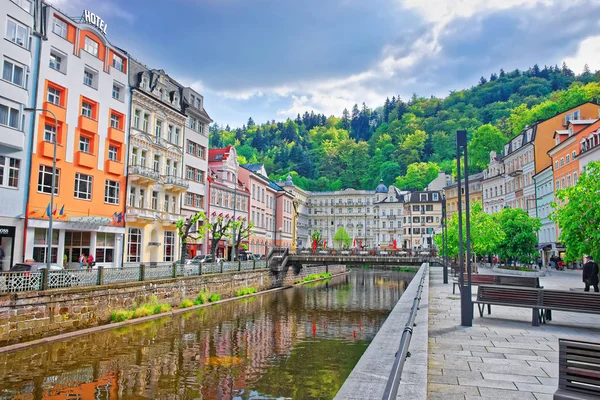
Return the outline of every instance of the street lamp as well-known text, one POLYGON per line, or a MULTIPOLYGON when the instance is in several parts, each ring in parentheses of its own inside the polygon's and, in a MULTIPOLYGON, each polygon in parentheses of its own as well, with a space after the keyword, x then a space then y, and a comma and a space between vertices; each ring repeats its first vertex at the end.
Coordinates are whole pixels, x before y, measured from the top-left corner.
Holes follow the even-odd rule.
POLYGON ((442 249, 443 271, 443 283, 448 285, 448 267, 447 263, 448 245, 448 237, 447 224, 446 217, 447 219, 446 200, 445 196, 442 192, 442 249))
POLYGON ((472 326, 473 312, 471 278, 470 247, 470 210, 469 187, 468 165, 467 132, 459 129, 456 133, 457 152, 456 150, 457 172, 458 206, 458 225, 459 247, 459 260, 460 272, 459 281, 461 288, 461 326, 472 326), (463 224, 462 223, 462 206, 461 159, 461 146, 464 151, 465 185, 465 198, 466 260, 467 286, 464 281, 465 267, 464 263, 465 259, 462 235, 463 224))
MULTIPOLYGON (((51 110, 43 108, 24 108, 24 111, 31 112, 41 111, 50 113, 54 120, 54 125, 55 131, 51 138, 53 143, 53 153, 52 176, 52 180, 50 202, 50 213, 48 213, 49 223, 46 256, 47 273, 49 273, 51 269, 52 238, 53 236, 53 221, 54 199, 56 179, 57 142, 58 128, 56 115, 51 110)), ((57 255, 57 264, 58 262, 58 253, 57 255)))

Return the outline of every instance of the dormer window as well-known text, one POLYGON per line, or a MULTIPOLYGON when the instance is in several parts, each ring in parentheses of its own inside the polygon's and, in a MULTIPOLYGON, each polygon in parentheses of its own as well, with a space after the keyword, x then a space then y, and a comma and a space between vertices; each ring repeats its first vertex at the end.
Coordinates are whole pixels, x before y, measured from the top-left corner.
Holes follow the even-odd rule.
POLYGON ((162 101, 163 97, 163 90, 161 89, 158 90, 158 95, 159 99, 161 99, 162 101))
POLYGON ((148 87, 148 79, 146 75, 142 75, 141 82, 141 86, 143 89, 147 89, 148 87))

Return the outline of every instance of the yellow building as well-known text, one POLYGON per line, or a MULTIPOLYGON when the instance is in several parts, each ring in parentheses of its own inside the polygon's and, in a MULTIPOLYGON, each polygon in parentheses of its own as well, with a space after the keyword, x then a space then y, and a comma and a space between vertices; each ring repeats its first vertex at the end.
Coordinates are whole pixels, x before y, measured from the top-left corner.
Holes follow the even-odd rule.
MULTIPOLYGON (((470 204, 482 201, 483 181, 484 176, 483 173, 478 173, 469 176, 469 192, 470 204)), ((444 189, 446 199, 447 215, 448 219, 458 211, 458 183, 456 181, 444 189)), ((464 213, 465 201, 465 181, 463 177, 461 181, 461 194, 463 211, 464 213)))

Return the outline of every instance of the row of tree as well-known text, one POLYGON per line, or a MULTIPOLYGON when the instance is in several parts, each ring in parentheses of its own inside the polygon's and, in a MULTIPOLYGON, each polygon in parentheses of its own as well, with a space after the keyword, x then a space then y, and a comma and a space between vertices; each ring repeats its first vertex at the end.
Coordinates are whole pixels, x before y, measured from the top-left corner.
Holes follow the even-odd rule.
POLYGON ((235 129, 214 124, 210 130, 210 147, 235 145, 241 162, 263 163, 273 180, 285 178, 290 172, 295 184, 306 190, 337 190, 351 187, 357 189, 373 189, 381 178, 386 185, 396 184, 405 189, 423 189, 441 170, 451 174, 454 168, 455 144, 455 130, 467 129, 471 159, 469 169, 471 173, 482 171, 487 165, 490 151, 500 152, 507 141, 526 126, 537 120, 547 118, 581 103, 600 97, 600 72, 592 73, 587 67, 579 76, 564 65, 542 68, 535 66, 524 72, 518 70, 495 73, 472 88, 453 92, 444 98, 412 96, 408 101, 396 96, 386 100, 383 106, 374 109, 363 103, 342 112, 341 118, 308 112, 283 122, 269 121, 258 125, 251 117, 243 127, 235 129))

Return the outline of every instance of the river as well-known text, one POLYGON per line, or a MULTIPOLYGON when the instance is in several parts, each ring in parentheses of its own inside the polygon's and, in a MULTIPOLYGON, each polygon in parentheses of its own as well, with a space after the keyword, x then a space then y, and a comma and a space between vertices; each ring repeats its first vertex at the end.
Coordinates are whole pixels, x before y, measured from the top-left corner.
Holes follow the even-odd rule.
POLYGON ((406 288, 413 274, 393 271, 353 269, 350 273, 323 281, 203 308, 179 315, 33 347, 21 351, 0 355, 0 399, 325 399, 333 398, 406 288))

